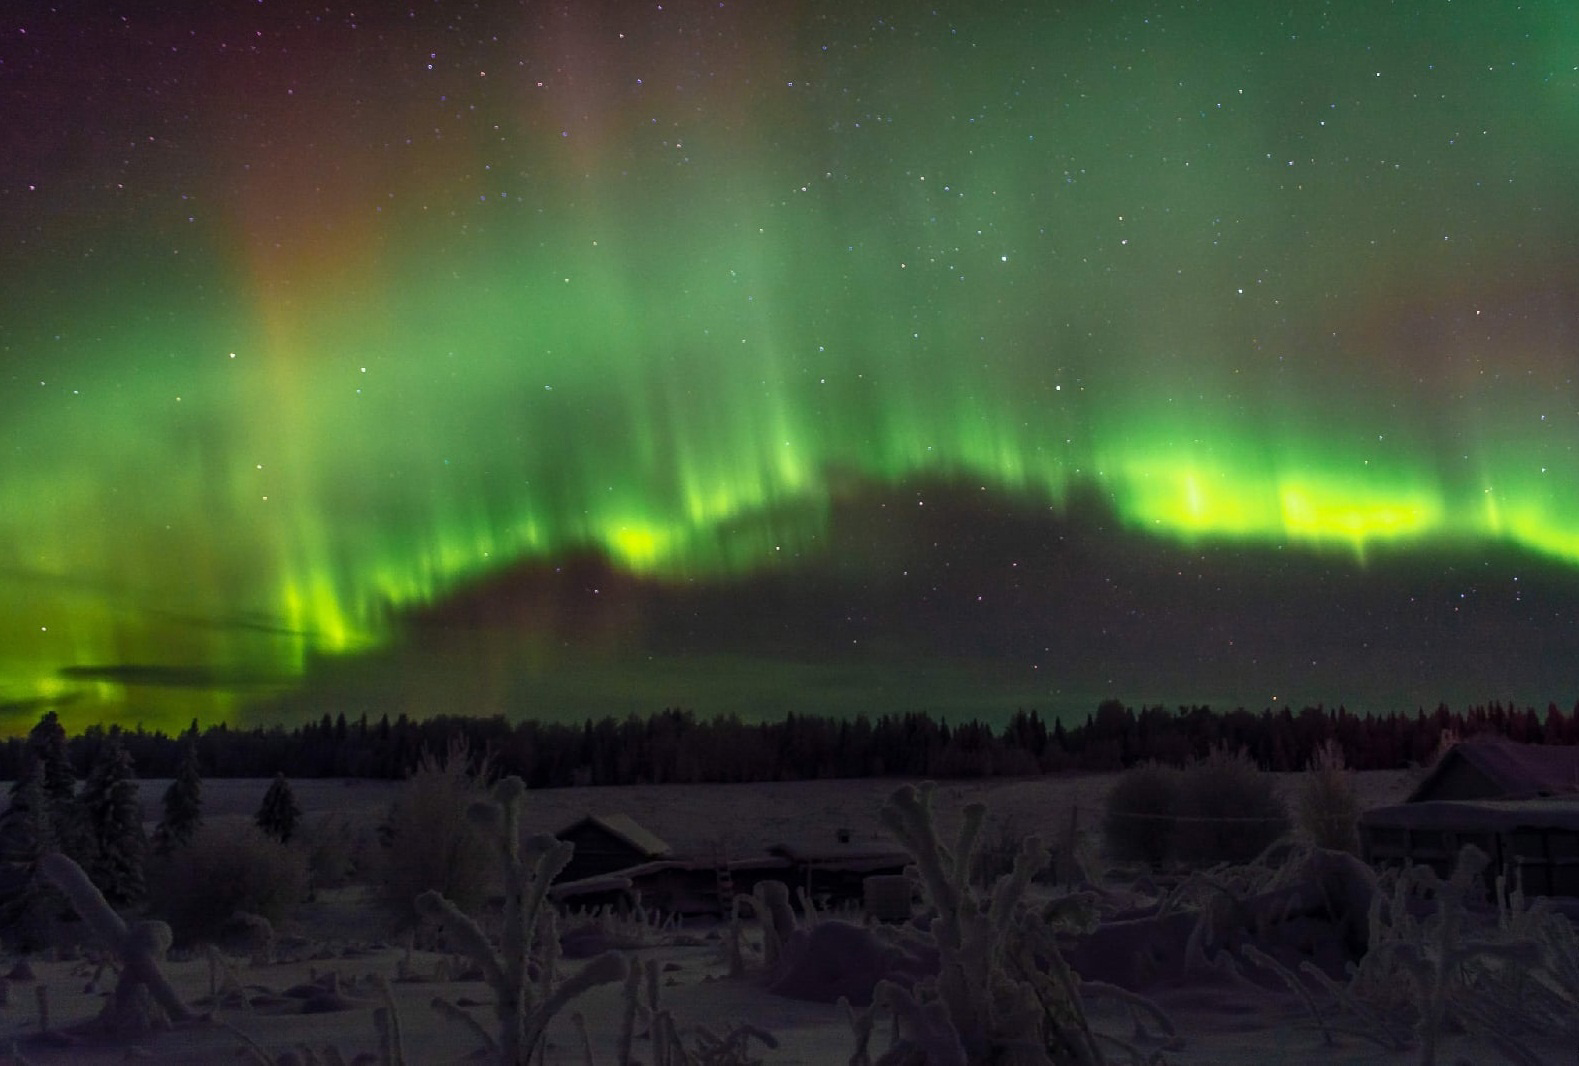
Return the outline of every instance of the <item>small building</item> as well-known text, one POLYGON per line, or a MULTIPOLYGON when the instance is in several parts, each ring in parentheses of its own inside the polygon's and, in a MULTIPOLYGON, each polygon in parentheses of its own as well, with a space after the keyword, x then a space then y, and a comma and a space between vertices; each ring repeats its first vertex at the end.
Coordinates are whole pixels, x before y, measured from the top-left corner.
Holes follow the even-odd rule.
POLYGON ((553 835, 576 846, 574 857, 549 890, 550 898, 571 907, 641 906, 667 913, 728 915, 736 895, 751 895, 758 882, 780 880, 792 890, 804 889, 820 907, 863 900, 866 879, 874 875, 900 875, 911 860, 908 854, 889 843, 852 841, 847 829, 774 845, 765 852, 734 857, 673 854, 669 846, 627 815, 588 815, 553 835))
POLYGON ((786 880, 790 877, 789 863, 782 858, 763 856, 730 860, 722 864, 712 860, 677 858, 660 859, 610 873, 573 880, 560 879, 551 886, 548 896, 557 903, 580 908, 609 907, 618 910, 639 906, 665 914, 728 916, 733 902, 729 894, 749 895, 756 882, 769 879, 786 880))
POLYGON ((1509 799, 1528 799, 1579 793, 1579 747, 1568 745, 1548 745, 1519 743, 1502 737, 1486 735, 1473 737, 1456 744, 1443 754, 1404 802, 1509 799))
POLYGON ((570 862, 556 880, 566 882, 602 876, 668 858, 671 854, 670 846, 623 812, 603 815, 588 815, 553 834, 557 839, 575 844, 575 852, 570 862))
POLYGON ((1363 813, 1358 821, 1364 859, 1373 865, 1428 864, 1440 877, 1450 876, 1461 848, 1473 844, 1491 859, 1484 876, 1489 890, 1499 874, 1506 874, 1509 886, 1521 885, 1526 895, 1579 897, 1579 793, 1564 796, 1509 800, 1427 800, 1373 809, 1363 813))
POLYGON ((1447 751, 1401 804, 1364 811, 1359 820, 1362 855, 1371 865, 1421 864, 1446 877, 1452 872, 1462 846, 1473 844, 1491 859, 1483 877, 1489 890, 1500 874, 1530 895, 1579 897, 1579 746, 1522 744, 1499 736, 1478 736, 1462 741, 1447 751))
POLYGON ((890 843, 852 841, 846 833, 833 836, 783 841, 769 848, 769 854, 787 862, 790 889, 803 888, 813 898, 833 904, 864 899, 866 879, 872 876, 900 875, 913 860, 907 852, 890 843))

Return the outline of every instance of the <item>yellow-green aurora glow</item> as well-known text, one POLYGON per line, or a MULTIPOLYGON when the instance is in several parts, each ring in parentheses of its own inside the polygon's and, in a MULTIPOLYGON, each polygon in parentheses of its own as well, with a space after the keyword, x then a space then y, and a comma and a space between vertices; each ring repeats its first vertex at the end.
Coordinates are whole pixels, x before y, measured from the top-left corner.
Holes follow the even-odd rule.
POLYGON ((122 19, 3 15, 4 145, 0 189, 0 704, 82 697, 82 715, 108 714, 140 680, 163 690, 148 716, 229 713, 252 687, 287 684, 315 657, 377 648, 400 613, 522 561, 601 551, 622 569, 666 580, 726 581, 768 568, 816 565, 829 506, 845 485, 945 478, 1059 506, 1078 490, 1106 498, 1122 523, 1174 547, 1228 541, 1344 555, 1500 545, 1579 567, 1579 17, 1567 2, 1340 3, 1313 8, 1219 3, 932 8, 916 4, 578 4, 459 16, 431 4, 368 17, 312 6, 216 3, 195 21, 147 6, 122 19))

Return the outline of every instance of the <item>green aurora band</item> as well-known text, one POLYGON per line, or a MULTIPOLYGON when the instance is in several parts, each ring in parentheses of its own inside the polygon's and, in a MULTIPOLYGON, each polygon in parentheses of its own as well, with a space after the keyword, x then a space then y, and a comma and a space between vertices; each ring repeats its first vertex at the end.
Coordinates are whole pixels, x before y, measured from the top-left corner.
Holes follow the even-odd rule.
POLYGON ((1157 15, 1125 4, 1009 16, 804 4, 770 15, 681 3, 630 21, 594 3, 505 25, 290 23, 229 7, 204 24, 34 25, 6 65, 10 98, 34 115, 6 164, 4 294, 0 298, 0 702, 85 696, 89 716, 126 698, 126 683, 96 664, 168 664, 193 671, 167 695, 168 716, 228 710, 249 691, 298 678, 313 657, 377 647, 403 611, 523 561, 591 550, 657 579, 720 578, 815 563, 830 503, 849 486, 938 478, 985 484, 1055 506, 1095 490, 1127 526, 1184 543, 1224 538, 1362 557, 1375 547, 1504 544, 1579 566, 1579 258, 1579 7, 1558 3, 1334 4, 1307 13, 1220 2, 1157 15), (92 119, 117 91, 132 99, 92 119))

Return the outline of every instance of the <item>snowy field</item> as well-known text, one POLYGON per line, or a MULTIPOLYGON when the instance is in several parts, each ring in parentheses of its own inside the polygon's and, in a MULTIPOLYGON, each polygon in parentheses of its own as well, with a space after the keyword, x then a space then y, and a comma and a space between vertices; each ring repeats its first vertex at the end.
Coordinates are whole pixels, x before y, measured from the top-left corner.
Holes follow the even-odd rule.
MULTIPOLYGON (((355 886, 321 894, 281 934, 273 959, 230 956, 231 979, 240 989, 208 1017, 126 1043, 60 1034, 97 1013, 113 980, 89 959, 30 959, 33 977, 9 978, 0 1023, 0 1063, 109 1064, 133 1059, 174 1064, 332 1062, 325 1050, 332 1044, 344 1061, 379 1062, 374 1010, 384 999, 376 978, 388 980, 408 1065, 488 1061, 470 1033, 429 1006, 435 996, 472 1007, 480 1022, 492 1029, 490 989, 450 956, 415 951, 384 939, 364 889, 355 886), (47 985, 51 1034, 40 1037, 36 988, 47 985)), ((732 855, 762 849, 782 838, 805 839, 848 827, 854 840, 887 840, 877 812, 900 783, 892 779, 804 783, 568 789, 528 793, 523 820, 526 831, 554 830, 586 813, 627 812, 682 853, 724 845, 732 855)), ((1233 980, 1216 971, 1157 982, 1144 993, 1172 1019, 1173 1039, 1111 1000, 1094 1001, 1087 1013, 1093 1026, 1143 1048, 1149 1061, 1222 1066, 1257 1063, 1400 1064, 1423 1062, 1420 1048, 1392 1049, 1353 1031, 1355 1018, 1335 1016, 1330 1045, 1301 1000, 1272 981, 1233 980)), ((606 940, 658 965, 661 1006, 688 1042, 698 1041, 698 1025, 718 1034, 745 1022, 772 1035, 775 1048, 752 1042, 747 1060, 783 1066, 843 1066, 855 1047, 850 1022, 837 1005, 787 998, 765 989, 756 926, 749 923, 745 973, 731 977, 726 930, 711 922, 679 927, 603 926, 606 940)), ((945 828, 967 802, 985 801, 991 814, 1025 831, 1052 834, 1076 811, 1081 830, 1095 835, 1113 774, 940 784, 935 805, 945 828)), ((625 999, 619 983, 594 988, 561 1012, 550 1028, 545 1063, 575 1066, 616 1064, 625 999)), ((336 814, 365 829, 377 824, 398 785, 363 781, 299 781, 292 784, 309 821, 336 814)), ((205 812, 210 821, 240 825, 256 810, 268 781, 204 781, 205 812)), ((195 1004, 228 978, 200 954, 167 962, 163 968, 183 1000, 195 1004)), ((1398 802, 1415 780, 1406 772, 1357 774, 1356 782, 1366 807, 1398 802)), ((1449 1028, 1437 1062, 1501 1062, 1484 1044, 1469 1045, 1449 1028)), ((1523 1034, 1542 1062, 1574 1063, 1575 1050, 1523 1034)), ((1152 885, 1112 886, 1110 896, 1142 902, 1152 885)), ((638 1024, 633 1060, 653 1063, 652 1043, 638 1024)), ((166 782, 144 782, 146 810, 153 815, 166 782)), ((884 1022, 871 1039, 874 1061, 888 1045, 884 1022)), ((1278 784, 1292 794, 1300 775, 1285 775, 1278 784)), ((1128 1056, 1109 1049, 1107 1062, 1128 1062, 1128 1056)), ((566 960, 569 973, 585 963, 566 960)))

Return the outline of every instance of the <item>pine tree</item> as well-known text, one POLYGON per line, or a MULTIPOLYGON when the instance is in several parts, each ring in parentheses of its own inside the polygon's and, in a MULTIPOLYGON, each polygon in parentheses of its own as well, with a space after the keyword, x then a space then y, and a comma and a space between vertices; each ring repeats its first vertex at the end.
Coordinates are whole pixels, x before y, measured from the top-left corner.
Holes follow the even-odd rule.
POLYGON ((30 731, 27 743, 27 749, 39 759, 43 773, 43 789, 52 798, 68 797, 74 795, 76 782, 69 760, 66 735, 55 711, 47 711, 30 731))
POLYGON ((202 824, 202 785, 195 742, 189 737, 176 776, 163 795, 163 815, 154 833, 153 843, 154 851, 161 856, 167 856, 177 849, 189 844, 202 824))
POLYGON ((90 878, 113 906, 122 906, 137 901, 145 894, 144 862, 148 845, 144 830, 135 772, 130 755, 116 736, 112 735, 103 746, 83 788, 81 802, 93 845, 91 858, 85 868, 90 878))
POLYGON ((82 865, 93 860, 93 840, 82 812, 82 804, 77 799, 77 774, 71 767, 71 756, 66 748, 66 731, 55 711, 46 711, 27 736, 27 750, 37 756, 43 770, 44 801, 57 847, 82 865))
POLYGON ((27 750, 39 760, 42 773, 41 788, 55 843, 58 848, 81 863, 90 858, 92 847, 76 794, 77 780, 69 759, 65 732, 53 710, 42 716, 30 733, 27 742, 27 750))
POLYGON ((278 773, 264 797, 255 819, 257 825, 265 834, 287 844, 299 824, 302 812, 282 771, 278 773))
POLYGON ((44 882, 37 868, 38 859, 56 845, 43 786, 44 768, 36 753, 29 751, 24 754, 22 768, 10 791, 10 804, 0 819, 0 935, 8 947, 25 953, 47 946, 52 915, 61 903, 58 897, 44 882))

